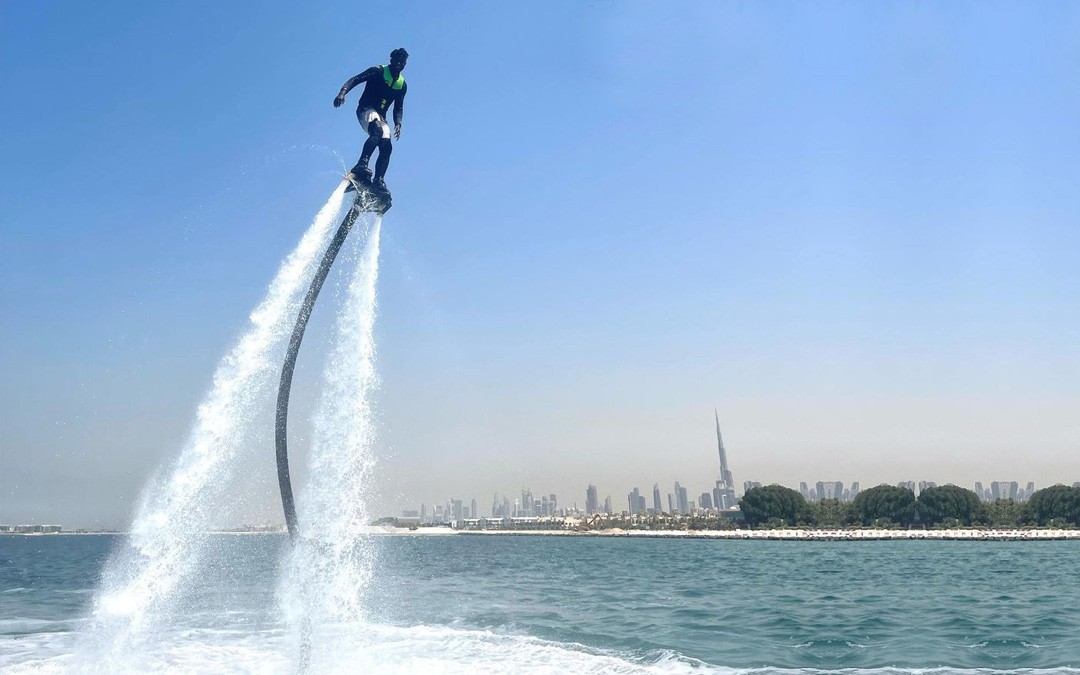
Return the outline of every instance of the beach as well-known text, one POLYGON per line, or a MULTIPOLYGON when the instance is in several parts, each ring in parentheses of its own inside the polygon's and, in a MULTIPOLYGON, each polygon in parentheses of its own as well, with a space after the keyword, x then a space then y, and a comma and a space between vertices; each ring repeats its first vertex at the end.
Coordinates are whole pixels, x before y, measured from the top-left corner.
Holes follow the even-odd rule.
POLYGON ((574 537, 626 537, 643 538, 808 541, 956 540, 963 541, 1031 541, 1080 540, 1080 529, 991 529, 965 528, 933 530, 846 529, 770 529, 752 530, 748 529, 726 530, 625 530, 616 528, 599 530, 524 530, 472 529, 460 530, 447 527, 424 527, 413 530, 381 526, 372 529, 371 533, 378 535, 431 536, 469 535, 476 536, 551 536, 574 537))

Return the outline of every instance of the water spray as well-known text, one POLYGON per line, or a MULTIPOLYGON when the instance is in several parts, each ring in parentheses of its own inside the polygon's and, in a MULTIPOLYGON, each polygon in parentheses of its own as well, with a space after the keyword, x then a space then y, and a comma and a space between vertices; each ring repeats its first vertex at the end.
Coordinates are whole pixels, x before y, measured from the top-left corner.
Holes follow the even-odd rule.
POLYGON ((384 212, 390 205, 379 200, 369 191, 357 190, 355 200, 330 243, 314 276, 299 313, 287 350, 281 373, 277 402, 275 434, 276 456, 280 492, 287 528, 294 544, 298 536, 298 524, 288 460, 287 430, 289 401, 295 364, 305 331, 316 301, 327 276, 340 250, 359 215, 366 211, 384 212))

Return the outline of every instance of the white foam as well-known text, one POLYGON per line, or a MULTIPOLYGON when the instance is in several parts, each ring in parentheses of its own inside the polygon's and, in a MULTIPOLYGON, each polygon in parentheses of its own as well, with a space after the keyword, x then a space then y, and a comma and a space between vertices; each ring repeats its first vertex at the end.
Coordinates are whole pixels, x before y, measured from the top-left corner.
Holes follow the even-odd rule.
MULTIPOLYGON (((366 673, 451 675, 509 673, 530 675, 543 674, 586 673, 596 675, 907 675, 1078 675, 1080 669, 1067 667, 1006 669, 944 668, 733 668, 701 662, 670 650, 635 656, 527 636, 422 625, 406 627, 353 623, 326 625, 328 639, 321 650, 314 653, 308 673, 366 673)), ((176 630, 157 634, 156 639, 123 663, 104 665, 79 662, 71 654, 71 634, 45 633, 20 639, 0 638, 0 671, 7 673, 166 673, 185 672, 228 673, 296 673, 289 651, 290 646, 281 630, 246 631, 232 630, 176 630)))

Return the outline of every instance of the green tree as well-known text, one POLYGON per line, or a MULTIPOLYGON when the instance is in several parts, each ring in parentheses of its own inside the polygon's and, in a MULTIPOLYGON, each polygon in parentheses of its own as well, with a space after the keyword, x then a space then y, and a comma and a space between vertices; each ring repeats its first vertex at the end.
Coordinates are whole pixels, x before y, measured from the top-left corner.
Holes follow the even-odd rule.
POLYGON ((982 508, 981 500, 975 492, 955 485, 950 484, 937 487, 931 487, 921 492, 917 499, 916 506, 920 522, 928 526, 943 524, 955 525, 957 523, 970 526, 979 518, 982 508))
POLYGON ((820 527, 840 527, 852 524, 853 520, 853 514, 852 505, 835 499, 827 499, 816 502, 808 504, 811 517, 811 523, 820 527))
POLYGON ((747 524, 752 527, 772 521, 792 526, 811 522, 811 515, 805 499, 798 491, 775 484, 767 486, 753 488, 746 492, 740 502, 740 507, 747 524))
POLYGON ((1034 492, 1029 499, 1027 505, 1034 520, 1040 525, 1047 525, 1051 520, 1067 522, 1075 526, 1080 526, 1080 488, 1058 484, 1034 492))
POLYGON ((977 522, 996 528, 1012 528, 1035 523, 1030 506, 1008 499, 1006 500, 995 500, 984 504, 977 522))
POLYGON ((908 527, 916 518, 916 501, 913 492, 904 488, 884 484, 860 492, 852 502, 851 507, 855 521, 864 525, 881 524, 895 524, 908 527))

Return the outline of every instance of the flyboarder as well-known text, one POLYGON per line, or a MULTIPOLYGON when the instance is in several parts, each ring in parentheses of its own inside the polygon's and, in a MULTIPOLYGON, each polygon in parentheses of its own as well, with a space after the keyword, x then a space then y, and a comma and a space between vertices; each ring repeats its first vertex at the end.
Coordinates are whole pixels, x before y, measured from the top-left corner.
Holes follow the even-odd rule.
POLYGON ((341 88, 333 103, 335 108, 340 107, 349 91, 362 82, 366 84, 357 106, 357 117, 361 126, 368 134, 359 160, 346 177, 353 183, 371 186, 374 191, 382 195, 388 200, 389 194, 384 178, 392 151, 391 134, 386 119, 387 110, 393 104, 394 140, 399 139, 403 114, 403 101, 408 88, 401 74, 406 65, 409 53, 403 48, 396 48, 390 54, 389 65, 376 65, 349 79, 341 88), (377 147, 379 151, 373 176, 368 166, 371 156, 377 147))

